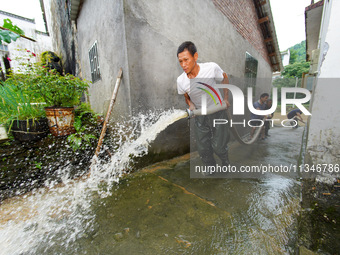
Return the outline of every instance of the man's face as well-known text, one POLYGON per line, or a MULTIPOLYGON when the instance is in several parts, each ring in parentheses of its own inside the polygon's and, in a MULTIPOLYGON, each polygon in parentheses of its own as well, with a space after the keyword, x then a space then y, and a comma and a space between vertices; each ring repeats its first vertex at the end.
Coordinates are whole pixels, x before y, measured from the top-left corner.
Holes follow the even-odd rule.
POLYGON ((265 97, 260 98, 261 103, 265 103, 267 101, 268 97, 269 96, 265 96, 265 97))
POLYGON ((183 70, 186 74, 189 74, 194 68, 195 67, 198 56, 197 52, 196 52, 193 57, 188 50, 184 50, 184 51, 178 54, 178 59, 181 66, 183 70))

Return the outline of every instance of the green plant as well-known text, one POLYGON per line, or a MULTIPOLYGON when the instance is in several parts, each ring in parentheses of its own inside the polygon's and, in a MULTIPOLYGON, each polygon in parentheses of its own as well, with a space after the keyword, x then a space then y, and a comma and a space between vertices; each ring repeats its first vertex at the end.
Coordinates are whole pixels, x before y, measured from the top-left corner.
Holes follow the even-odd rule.
POLYGON ((86 81, 81 80, 81 79, 70 74, 63 76, 53 70, 49 70, 43 66, 41 67, 37 67, 37 72, 36 79, 34 83, 35 91, 39 93, 45 101, 47 106, 54 107, 72 107, 80 103, 80 101, 82 94, 87 92, 87 89, 89 85, 86 81))
MULTIPOLYGON (((12 82, 23 89, 24 91, 40 98, 45 102, 47 107, 72 107, 79 104, 82 95, 87 92, 89 86, 88 82, 81 79, 70 74, 62 75, 53 69, 44 62, 36 62, 31 60, 36 58, 36 54, 26 49, 19 58, 14 59, 19 62, 19 67, 17 72, 12 77, 12 82)), ((52 52, 45 52, 41 58, 43 61, 47 61, 48 56, 52 55, 56 58, 60 58, 52 52)))
POLYGON ((16 34, 11 31, 7 30, 2 30, 1 28, 0 33, 0 45, 2 45, 3 41, 9 44, 10 43, 12 42, 10 41, 15 41, 21 36, 16 34))
POLYGON ((17 26, 13 24, 11 20, 7 18, 7 19, 2 20, 4 21, 3 27, 7 29, 20 35, 24 35, 24 31, 17 26))
POLYGON ((41 171, 42 167, 42 163, 40 162, 35 161, 34 163, 36 168, 40 169, 41 171))
POLYGON ((35 100, 37 97, 33 96, 33 93, 27 93, 21 88, 13 83, 11 79, 8 79, 0 85, 0 123, 7 123, 11 128, 11 123, 16 120, 20 120, 37 119, 45 117, 44 105, 40 102, 35 100))
POLYGON ((39 119, 45 116, 44 106, 42 97, 31 88, 35 78, 34 63, 30 60, 37 55, 29 50, 25 50, 21 56, 16 58, 20 61, 19 67, 16 72, 11 72, 7 80, 1 82, 0 89, 0 123, 6 124, 8 127, 8 131, 10 131, 14 120, 26 120, 33 119, 33 124, 36 119, 39 119))
POLYGON ((43 107, 43 99, 31 86, 34 82, 35 77, 34 64, 30 60, 30 58, 37 56, 28 50, 26 50, 20 57, 15 58, 20 60, 20 66, 17 72, 11 72, 8 79, 2 82, 0 86, 0 94, 1 98, 0 105, 0 122, 4 123, 13 121, 14 120, 24 120, 32 118, 33 119, 44 117, 45 115, 43 107))
POLYGON ((98 115, 94 113, 89 104, 87 103, 82 103, 75 111, 76 113, 74 126, 76 130, 76 134, 71 134, 67 139, 67 140, 74 151, 81 149, 85 149, 87 145, 88 146, 91 146, 91 139, 97 139, 97 138, 93 133, 94 130, 90 128, 91 126, 96 125, 96 119, 98 115))
POLYGON ((0 45, 2 44, 2 40, 3 41, 9 44, 10 43, 13 41, 15 41, 21 36, 19 35, 24 35, 24 32, 20 28, 15 25, 13 25, 11 20, 9 19, 4 19, 3 29, 0 29, 0 45))

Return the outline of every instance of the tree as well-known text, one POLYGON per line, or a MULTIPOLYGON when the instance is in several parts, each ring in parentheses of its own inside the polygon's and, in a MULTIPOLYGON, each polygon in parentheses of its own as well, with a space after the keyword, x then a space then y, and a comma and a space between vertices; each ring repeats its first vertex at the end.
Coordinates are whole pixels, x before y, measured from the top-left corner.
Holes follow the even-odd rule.
MULTIPOLYGON (((291 50, 289 51, 295 51, 297 55, 295 62, 304 62, 306 61, 306 41, 302 41, 301 43, 297 44, 292 47, 288 48, 291 50)), ((294 63, 294 62, 290 63, 290 64, 294 63)))
MULTIPOLYGON (((278 78, 273 81, 273 86, 278 88, 278 98, 281 102, 281 87, 301 87, 301 80, 303 73, 307 73, 310 68, 310 63, 306 61, 306 41, 302 41, 302 42, 293 46, 289 48, 290 52, 290 58, 289 65, 285 66, 282 72, 282 78, 278 78)), ((296 98, 302 98, 305 96, 297 92, 296 98)), ((290 93, 286 96, 293 99, 294 93, 290 93)))
POLYGON ((296 62, 298 56, 297 51, 292 49, 291 51, 290 49, 290 55, 289 64, 292 64, 296 62))
POLYGON ((282 73, 283 77, 288 78, 293 78, 295 77, 302 78, 302 74, 308 72, 310 68, 310 63, 308 62, 295 62, 295 63, 285 66, 284 70, 282 73))

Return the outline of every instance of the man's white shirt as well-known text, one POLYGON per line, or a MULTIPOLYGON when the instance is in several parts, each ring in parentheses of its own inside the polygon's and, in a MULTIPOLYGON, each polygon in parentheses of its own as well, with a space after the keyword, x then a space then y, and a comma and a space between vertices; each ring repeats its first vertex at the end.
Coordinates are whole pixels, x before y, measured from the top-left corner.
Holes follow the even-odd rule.
POLYGON ((212 62, 206 63, 200 63, 198 64, 200 68, 199 72, 195 78, 191 79, 188 78, 186 73, 184 71, 177 79, 177 84, 178 94, 183 94, 188 93, 190 99, 194 104, 197 109, 201 108, 202 102, 202 96, 205 95, 207 100, 207 107, 214 106, 212 105, 220 104, 220 100, 224 100, 219 90, 215 88, 215 85, 221 83, 223 79, 223 71, 216 63, 212 62))

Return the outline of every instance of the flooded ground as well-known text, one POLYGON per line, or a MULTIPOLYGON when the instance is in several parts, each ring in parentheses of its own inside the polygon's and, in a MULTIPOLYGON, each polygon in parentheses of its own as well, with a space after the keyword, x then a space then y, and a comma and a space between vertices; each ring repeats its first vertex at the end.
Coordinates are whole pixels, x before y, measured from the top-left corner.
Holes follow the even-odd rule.
MULTIPOLYGON (((300 207, 300 180, 297 173, 264 174, 257 178, 196 178, 190 178, 190 161, 199 159, 195 153, 159 163, 124 176, 124 171, 129 165, 131 156, 147 154, 147 145, 156 137, 156 133, 183 116, 181 111, 172 111, 163 115, 154 123, 146 123, 144 118, 139 118, 144 124, 136 137, 131 130, 128 137, 122 132, 124 138, 121 145, 108 164, 93 165, 87 178, 75 180, 65 175, 61 184, 46 181, 46 188, 36 189, 29 193, 6 200, 0 207, 0 246, 2 254, 291 254, 297 251, 297 217, 300 207)), ((296 164, 299 158, 303 129, 281 128, 271 128, 269 138, 246 147, 235 142, 230 145, 230 160, 233 166, 249 166, 262 164, 283 165, 296 164)))
MULTIPOLYGON (((95 190, 86 194, 82 193, 83 181, 69 183, 67 188, 54 189, 49 192, 40 191, 7 201, 0 208, 1 219, 0 226, 0 244, 3 254, 290 254, 296 252, 297 230, 297 217, 300 199, 300 182, 297 174, 290 175, 282 174, 266 174, 260 179, 233 179, 229 178, 199 179, 190 178, 190 155, 185 156, 151 166, 121 179, 119 183, 109 184, 109 191, 103 193, 95 190), (74 200, 79 200, 74 206, 66 207, 74 200), (35 206, 27 209, 31 203, 35 206), (53 206, 54 210, 45 208, 53 206)), ((299 157, 303 128, 294 129, 288 128, 275 128, 270 130, 271 137, 266 140, 257 142, 250 146, 243 146, 235 143, 230 146, 230 162, 235 165, 249 165, 261 163, 272 164, 296 164, 299 157)), ((104 182, 102 189, 106 190, 104 182)), ((198 156, 193 153, 192 158, 198 156)))
MULTIPOLYGON (((300 184, 295 178, 283 175, 268 175, 261 179, 190 179, 190 162, 189 155, 152 166, 126 179, 115 189, 113 197, 105 199, 105 203, 97 203, 97 211, 99 215, 97 223, 97 232, 86 241, 93 243, 93 252, 119 254, 289 254, 296 251, 297 225, 297 216, 299 208, 299 194, 300 184), (105 244, 101 243, 101 239, 106 239, 105 244)), ((275 164, 278 156, 281 163, 297 162, 299 154, 302 132, 302 128, 296 130, 277 128, 272 130, 272 136, 265 141, 254 144, 256 149, 235 144, 231 147, 230 160, 235 164, 252 164, 258 161, 275 164)))

